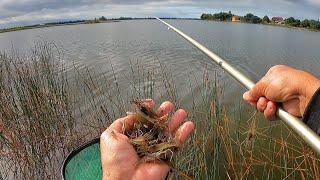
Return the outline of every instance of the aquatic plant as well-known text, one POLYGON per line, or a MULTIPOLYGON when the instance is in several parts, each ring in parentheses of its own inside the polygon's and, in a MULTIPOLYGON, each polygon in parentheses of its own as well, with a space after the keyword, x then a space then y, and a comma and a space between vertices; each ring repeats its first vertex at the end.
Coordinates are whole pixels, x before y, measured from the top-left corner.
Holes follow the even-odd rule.
POLYGON ((13 50, 10 55, 5 53, 0 54, 0 141, 1 145, 0 150, 1 158, 0 160, 2 176, 12 178, 22 178, 31 179, 35 177, 41 177, 52 178, 55 174, 49 173, 52 169, 56 169, 55 164, 58 164, 63 155, 72 149, 77 141, 73 139, 75 126, 72 114, 71 96, 67 92, 67 78, 63 70, 59 65, 58 59, 55 60, 51 45, 45 46, 38 44, 32 52, 30 56, 18 56, 18 52, 13 50), (69 140, 64 141, 65 137, 69 140))

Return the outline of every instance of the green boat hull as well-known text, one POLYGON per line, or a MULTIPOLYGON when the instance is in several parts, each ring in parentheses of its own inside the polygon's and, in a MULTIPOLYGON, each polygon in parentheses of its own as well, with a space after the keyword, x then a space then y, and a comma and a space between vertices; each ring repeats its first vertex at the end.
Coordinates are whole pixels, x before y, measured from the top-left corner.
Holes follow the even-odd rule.
POLYGON ((68 180, 94 180, 101 179, 102 175, 101 162, 100 157, 100 153, 99 138, 93 140, 71 152, 65 160, 63 164, 63 166, 61 172, 63 179, 68 180))

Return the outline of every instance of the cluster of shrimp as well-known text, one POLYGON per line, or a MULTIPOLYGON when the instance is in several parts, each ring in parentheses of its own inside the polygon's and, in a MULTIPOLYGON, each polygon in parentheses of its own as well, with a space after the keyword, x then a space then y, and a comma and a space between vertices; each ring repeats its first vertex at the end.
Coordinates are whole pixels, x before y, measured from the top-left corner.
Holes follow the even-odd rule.
POLYGON ((136 114, 137 120, 132 131, 127 135, 129 138, 131 143, 137 151, 139 157, 148 162, 155 161, 171 162, 175 151, 179 148, 174 142, 172 135, 171 135, 164 130, 168 127, 169 115, 165 115, 160 117, 150 108, 148 106, 144 105, 143 101, 138 100, 134 100, 133 103, 136 107, 136 111, 134 113, 130 112, 130 114, 136 114))

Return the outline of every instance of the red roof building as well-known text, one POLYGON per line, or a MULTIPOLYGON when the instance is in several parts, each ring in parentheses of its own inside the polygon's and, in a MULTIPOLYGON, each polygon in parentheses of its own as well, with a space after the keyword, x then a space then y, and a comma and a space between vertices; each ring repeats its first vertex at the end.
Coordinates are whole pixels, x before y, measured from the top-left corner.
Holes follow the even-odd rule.
POLYGON ((280 24, 284 22, 284 19, 281 17, 272 17, 272 22, 276 24, 280 24))

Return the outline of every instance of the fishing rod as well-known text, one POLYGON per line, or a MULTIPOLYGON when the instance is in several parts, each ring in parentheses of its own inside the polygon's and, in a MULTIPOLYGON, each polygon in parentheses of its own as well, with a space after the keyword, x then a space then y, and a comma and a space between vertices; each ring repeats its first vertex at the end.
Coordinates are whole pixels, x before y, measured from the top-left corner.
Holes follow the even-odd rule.
MULTIPOLYGON (((164 24, 169 28, 167 29, 171 29, 181 36, 189 42, 196 47, 210 58, 222 68, 227 72, 236 80, 247 89, 252 89, 255 85, 255 83, 236 69, 233 67, 220 57, 202 45, 198 42, 181 31, 173 26, 162 20, 157 17, 154 17, 158 20, 164 24)), ((282 119, 288 126, 292 128, 294 132, 295 132, 311 147, 319 154, 320 154, 320 136, 319 136, 301 120, 296 117, 291 115, 285 111, 281 108, 278 108, 276 113, 278 118, 282 119)))

